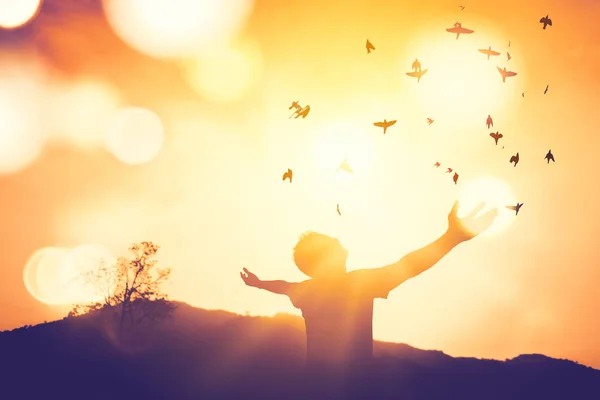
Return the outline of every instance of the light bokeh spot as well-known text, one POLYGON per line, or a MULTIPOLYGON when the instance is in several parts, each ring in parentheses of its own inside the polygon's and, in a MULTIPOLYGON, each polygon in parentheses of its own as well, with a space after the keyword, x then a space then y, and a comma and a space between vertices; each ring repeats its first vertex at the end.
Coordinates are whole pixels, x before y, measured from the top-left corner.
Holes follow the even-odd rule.
POLYGON ((51 121, 52 119, 52 133, 51 138, 77 147, 86 149, 100 147, 104 147, 106 140, 110 120, 117 111, 122 103, 122 98, 115 88, 104 82, 92 80, 84 80, 71 84, 54 84, 51 121))
POLYGON ((153 112, 147 109, 138 107, 127 107, 118 111, 112 119, 107 137, 106 145, 108 150, 118 159, 125 164, 134 165, 147 163, 156 157, 160 151, 164 142, 164 127, 160 118, 153 112))
POLYGON ((0 27, 7 29, 12 29, 20 27, 33 19, 37 14, 41 4, 41 0, 0 0, 0 27))
POLYGON ((35 299, 43 303, 51 305, 57 305, 64 304, 64 291, 59 277, 64 258, 69 252, 69 248, 57 247, 44 247, 33 253, 31 257, 27 260, 23 273, 23 278, 26 289, 35 299))
POLYGON ((194 59, 186 62, 182 65, 185 77, 191 88, 199 94, 216 102, 225 103, 241 99, 259 82, 263 67, 263 62, 260 48, 256 41, 247 41, 240 45, 228 46, 217 48, 194 59))
POLYGON ((103 7, 109 23, 115 32, 127 45, 144 54, 159 58, 177 58, 193 56, 204 47, 218 47, 227 42, 236 35, 251 13, 254 2, 250 0, 103 0, 103 7))

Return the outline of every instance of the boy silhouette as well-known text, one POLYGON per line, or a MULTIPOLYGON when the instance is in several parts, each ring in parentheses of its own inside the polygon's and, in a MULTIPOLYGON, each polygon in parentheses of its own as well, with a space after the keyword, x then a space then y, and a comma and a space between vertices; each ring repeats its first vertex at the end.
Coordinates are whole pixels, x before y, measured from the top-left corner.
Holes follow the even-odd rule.
POLYGON ((457 213, 459 205, 457 200, 448 216, 448 227, 445 233, 432 243, 406 255, 396 262, 379 268, 345 271, 348 252, 337 239, 320 233, 310 232, 302 234, 293 251, 294 262, 300 270, 312 279, 296 283, 279 280, 263 281, 245 268, 240 274, 246 285, 288 296, 295 307, 301 310, 305 321, 307 344, 307 366, 318 367, 354 367, 369 365, 373 358, 372 318, 374 298, 386 299, 389 292, 407 280, 416 276, 432 267, 456 246, 471 239, 489 228, 497 215, 496 207, 475 218, 485 205, 480 203, 469 215, 459 219, 457 213), (465 229, 465 225, 470 226, 470 230, 465 229))

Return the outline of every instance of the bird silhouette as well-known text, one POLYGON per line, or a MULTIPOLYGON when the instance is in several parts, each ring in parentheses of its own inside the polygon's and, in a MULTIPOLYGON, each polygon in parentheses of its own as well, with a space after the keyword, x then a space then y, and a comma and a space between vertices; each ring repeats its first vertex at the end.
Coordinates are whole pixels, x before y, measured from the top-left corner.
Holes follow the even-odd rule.
POLYGON ((294 109, 299 110, 303 108, 299 105, 299 101, 294 101, 288 109, 291 110, 292 108, 296 108, 294 109))
POLYGON ((498 144, 498 140, 504 136, 501 133, 497 132, 493 132, 489 134, 490 138, 491 136, 495 141, 496 146, 498 144))
POLYGON ((486 121, 486 125, 489 130, 490 126, 493 127, 493 120, 491 116, 489 114, 486 121))
POLYGON ((544 91, 544 94, 546 94, 549 88, 549 85, 547 85, 544 91))
POLYGON ((293 175, 293 174, 292 170, 288 168, 287 172, 284 173, 282 179, 284 181, 289 178, 289 182, 292 183, 293 175))
POLYGON ((490 56, 498 56, 502 53, 495 51, 494 52, 491 48, 491 46, 489 46, 488 49, 478 49, 479 52, 484 54, 487 56, 487 60, 491 59, 490 58, 490 56))
POLYGON ((375 50, 375 48, 371 42, 367 39, 366 44, 367 53, 370 54, 371 52, 371 50, 375 50))
POLYGON ((455 171, 453 178, 453 180, 456 186, 459 176, 455 171))
POLYGON ((510 61, 511 57, 512 58, 509 52, 507 52, 507 61, 510 61))
POLYGON ((509 48, 511 46, 511 42, 509 39, 508 46, 509 48))
POLYGON ((310 111, 310 106, 308 105, 302 108, 296 109, 293 114, 288 118, 290 118, 295 115, 296 120, 298 117, 302 116, 303 119, 306 118, 306 117, 310 111))
POLYGON ((554 163, 555 161, 554 157, 553 155, 551 151, 552 150, 549 150, 545 157, 545 160, 546 158, 548 165, 551 159, 554 163))
POLYGON ((539 22, 543 24, 543 29, 545 30, 548 25, 551 26, 552 26, 552 20, 546 14, 546 16, 541 18, 539 22))
POLYGON ((507 77, 512 77, 517 75, 517 73, 512 71, 507 71, 505 66, 502 70, 500 67, 497 67, 497 69, 501 75, 502 77, 502 82, 505 83, 507 77))
POLYGON ((339 205, 338 203, 336 209, 338 214, 341 216, 341 212, 339 206, 339 205))
POLYGON ((525 92, 522 92, 522 97, 524 97, 525 92))
POLYGON ((464 10, 465 8, 465 6, 461 5, 458 7, 462 9, 460 10, 464 10))
POLYGON ((442 165, 441 164, 440 162, 436 162, 434 165, 434 167, 438 168, 442 165))
POLYGON ((376 122, 375 121, 374 126, 381 127, 383 128, 383 133, 386 134, 387 128, 393 125, 397 122, 396 120, 388 121, 385 118, 383 122, 376 122))
POLYGON ((347 159, 344 159, 339 166, 337 170, 338 173, 341 170, 343 170, 349 173, 353 173, 353 169, 351 168, 347 159))
POLYGON ((435 121, 433 119, 429 118, 426 119, 429 126, 430 125, 435 121))
POLYGON ((452 173, 453 171, 453 169, 451 168, 447 168, 447 173, 452 173))
POLYGON ((511 163, 515 162, 514 163, 514 166, 515 168, 519 161, 519 154, 517 151, 516 155, 512 156, 511 157, 509 161, 511 163))
POLYGON ((506 206, 506 208, 511 210, 515 211, 515 215, 518 215, 520 209, 523 205, 523 203, 517 203, 516 206, 506 206))

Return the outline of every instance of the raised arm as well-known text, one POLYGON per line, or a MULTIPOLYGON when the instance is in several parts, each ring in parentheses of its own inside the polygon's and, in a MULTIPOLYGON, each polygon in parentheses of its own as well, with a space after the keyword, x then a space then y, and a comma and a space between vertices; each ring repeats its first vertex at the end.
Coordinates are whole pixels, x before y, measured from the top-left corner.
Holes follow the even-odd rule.
POLYGON ((292 292, 297 283, 292 283, 285 281, 281 280, 265 281, 260 280, 257 276, 249 271, 245 268, 243 268, 243 272, 240 272, 240 275, 246 285, 269 291, 273 293, 287 295, 289 296, 292 292))
POLYGON ((448 216, 448 228, 446 232, 433 242, 406 255, 396 262, 380 268, 359 270, 351 272, 356 280, 376 293, 386 293, 395 288, 405 281, 418 275, 434 266, 455 247, 461 243, 470 240, 490 227, 497 215, 497 209, 490 210, 480 217, 474 218, 484 206, 484 202, 476 207, 470 214, 463 218, 458 218, 457 214, 459 203, 456 201, 448 216), (465 226, 470 227, 468 231, 465 226))

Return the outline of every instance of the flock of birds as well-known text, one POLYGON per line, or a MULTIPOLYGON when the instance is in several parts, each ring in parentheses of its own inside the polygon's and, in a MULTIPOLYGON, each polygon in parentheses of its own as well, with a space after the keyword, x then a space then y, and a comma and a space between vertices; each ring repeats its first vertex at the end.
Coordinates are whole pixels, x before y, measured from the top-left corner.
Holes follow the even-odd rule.
MULTIPOLYGON (((288 110, 295 109, 290 118, 294 115, 296 119, 300 117, 306 118, 311 110, 309 105, 304 107, 300 106, 299 101, 294 101, 288 110)), ((420 82, 421 77, 429 70, 422 69, 419 61, 416 58, 412 65, 413 71, 405 73, 411 77, 417 78, 417 82, 420 82)), ((452 28, 448 28, 445 30, 451 33, 456 33, 456 40, 462 34, 470 34, 475 31, 462 27, 461 22, 456 22, 452 28)), ((383 129, 383 134, 386 134, 388 129, 397 123, 397 119, 388 121, 385 119, 382 121, 373 123, 373 125, 383 129)), ((517 72, 509 71, 504 68, 496 67, 502 78, 502 82, 506 84, 506 78, 516 76, 517 72)), ((493 56, 498 56, 502 53, 492 50, 490 45, 487 49, 478 49, 478 51, 486 55, 488 60, 493 56)), ((354 173, 349 164, 348 160, 344 158, 337 171, 343 170, 349 173, 354 173)), ((539 20, 545 30, 547 26, 552 26, 552 21, 547 14, 539 20)), ((503 134, 498 131, 489 133, 490 137, 494 139, 495 145, 498 145, 498 141, 503 138, 503 134)), ((291 184, 293 177, 293 172, 289 167, 283 175, 282 181, 288 179, 291 184)), ((506 206, 507 209, 514 211, 517 216, 523 203, 516 203, 518 204, 506 206)), ((519 162, 519 151, 510 157, 509 162, 516 167, 519 162)), ((376 50, 375 46, 367 39, 366 44, 367 54, 371 54, 372 51, 376 50)), ((446 172, 450 173, 454 172, 453 179, 454 184, 456 185, 460 175, 451 168, 447 168, 446 172)), ((545 156, 548 164, 555 161, 554 156, 550 149, 545 156)), ((489 130, 493 125, 492 115, 488 115, 486 121, 486 126, 489 130)), ((426 118, 427 125, 431 125, 435 120, 431 118, 426 118)), ((436 162, 432 165, 436 168, 441 167, 441 162, 436 162)), ((337 203, 336 208, 337 213, 341 216, 340 206, 337 203)), ((512 58, 509 52, 507 52, 507 62, 512 58)), ((546 94, 549 88, 548 84, 543 93, 546 94)), ((466 6, 459 6, 463 11, 466 6)), ((510 47, 510 40, 507 45, 510 47)), ((524 98, 524 91, 522 95, 524 98)))

